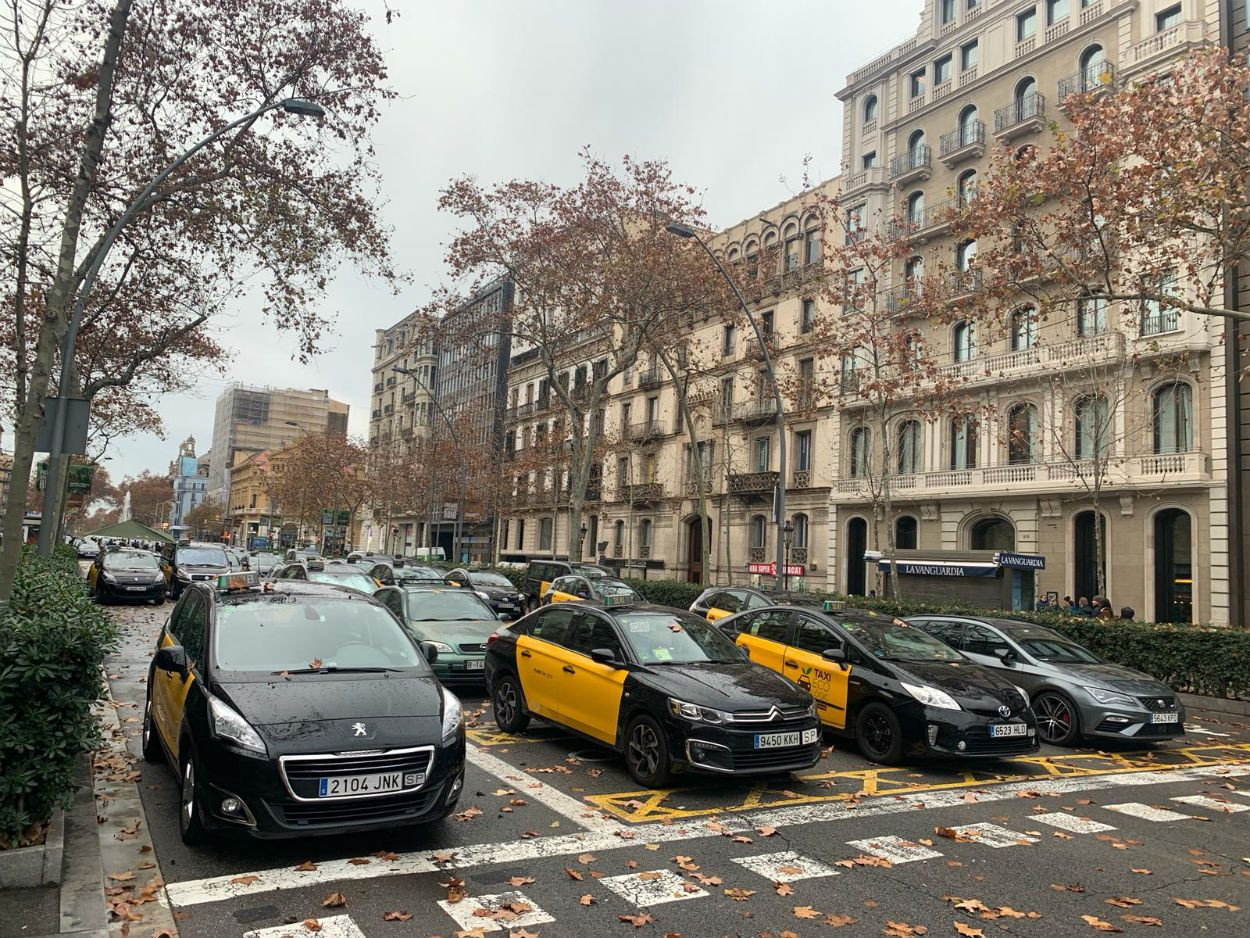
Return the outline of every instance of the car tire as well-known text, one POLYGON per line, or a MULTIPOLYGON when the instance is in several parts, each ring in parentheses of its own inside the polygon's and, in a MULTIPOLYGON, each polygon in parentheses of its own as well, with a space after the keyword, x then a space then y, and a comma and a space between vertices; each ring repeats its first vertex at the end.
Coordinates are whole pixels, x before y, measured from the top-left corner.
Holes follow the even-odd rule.
POLYGON ((523 690, 517 677, 506 672, 498 678, 491 690, 491 697, 496 725, 505 732, 512 734, 523 732, 528 726, 531 718, 526 707, 523 690))
POLYGON ((879 702, 872 702, 865 706, 858 715, 855 726, 855 738, 862 753, 869 761, 886 765, 897 765, 903 760, 903 738, 901 726, 896 716, 888 706, 879 702))
MULTIPOLYGON (((150 763, 159 763, 164 761, 164 755, 157 731, 151 719, 150 689, 145 697, 145 704, 142 722, 141 736, 142 754, 145 760, 150 763)), ((149 686, 152 680, 154 672, 149 672, 149 686)))
POLYGON ((1032 704, 1037 723, 1037 730, 1040 741, 1057 746, 1071 746, 1081 739, 1079 711, 1071 699, 1056 691, 1044 691, 1032 700, 1032 704))
MULTIPOLYGON (((206 838, 206 832, 202 819, 202 803, 199 792, 198 771, 197 760, 193 752, 188 751, 181 761, 180 771, 179 808, 178 820, 180 837, 183 843, 189 846, 194 846, 204 842, 206 838)), ((191 745, 187 741, 186 748, 191 745)))
POLYGON ((663 788, 669 784, 673 775, 671 758, 666 733, 655 719, 647 715, 640 715, 630 722, 624 737, 626 766, 631 776, 640 784, 648 788, 663 788))

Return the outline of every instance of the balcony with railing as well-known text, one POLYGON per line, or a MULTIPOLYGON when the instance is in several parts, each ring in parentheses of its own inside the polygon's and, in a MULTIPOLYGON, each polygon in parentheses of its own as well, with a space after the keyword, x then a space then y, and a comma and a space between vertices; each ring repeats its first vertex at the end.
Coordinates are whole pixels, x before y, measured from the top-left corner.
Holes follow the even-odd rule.
POLYGON ((949 169, 964 161, 981 158, 985 152, 986 127, 983 121, 976 119, 969 122, 965 125, 942 135, 940 139, 940 158, 949 169))
POLYGON ((692 498, 697 498, 701 487, 703 496, 711 495, 713 490, 712 481, 708 478, 703 479, 701 483, 697 480, 691 477, 687 477, 684 487, 687 497, 692 498))
POLYGON ((992 355, 976 356, 965 361, 946 364, 938 368, 941 377, 965 380, 1011 378, 1041 370, 1045 374, 1053 374, 1074 368, 1087 368, 1123 360, 1125 353, 1125 337, 1120 332, 1105 332, 1096 335, 1077 337, 1052 344, 1035 345, 1031 347, 992 355))
POLYGON ((382 414, 380 409, 373 409, 371 413, 371 419, 380 419, 382 414))
POLYGON ((843 192, 844 198, 873 187, 883 188, 888 185, 885 166, 873 166, 861 170, 845 177, 843 192))
POLYGON ((751 499, 762 497, 770 497, 776 488, 780 473, 774 471, 744 473, 730 472, 728 476, 728 490, 729 494, 751 499))
POLYGON ((383 382, 376 382, 373 388, 374 393, 379 393, 383 391, 384 387, 383 382))
POLYGON ((1166 30, 1159 32, 1136 44, 1131 46, 1123 64, 1126 69, 1134 70, 1147 67, 1166 55, 1172 54, 1177 50, 1199 46, 1205 39, 1205 25, 1200 21, 1186 21, 1166 30))
POLYGON ((629 424, 624 429, 624 435, 626 440, 639 443, 652 441, 665 434, 661 421, 658 418, 629 424))
POLYGON ((906 152, 892 159, 889 165, 889 175, 890 181, 898 185, 903 185, 910 182, 928 179, 932 171, 932 148, 926 144, 921 144, 911 148, 906 152))
POLYGON ((637 378, 637 389, 642 390, 655 387, 661 384, 663 380, 663 375, 659 367, 647 369, 638 373, 637 378))
POLYGON ((981 289, 982 279, 981 270, 972 270, 954 271, 946 275, 943 281, 943 292, 946 299, 953 301, 972 295, 981 289))
POLYGON ((922 241, 945 232, 949 228, 952 214, 961 205, 957 199, 948 199, 926 207, 906 217, 893 219, 887 225, 887 236, 893 240, 905 239, 922 241))
POLYGON ((383 406, 382 411, 383 415, 389 415, 393 413, 394 407, 393 405, 388 403, 383 406))
POLYGON ((1004 141, 1040 131, 1045 123, 1045 97, 1037 92, 1032 92, 995 111, 995 136, 1004 141))
POLYGON ((661 500, 665 497, 663 485, 659 482, 645 482, 621 487, 619 491, 620 500, 632 504, 642 504, 653 503, 661 500))
POLYGON ((796 489, 806 489, 811 486, 812 478, 812 474, 810 469, 793 469, 790 487, 796 489))
POLYGON ((1057 97, 1061 108, 1070 94, 1099 93, 1115 89, 1116 82, 1116 72, 1114 63, 1104 60, 1091 63, 1074 74, 1059 80, 1057 86, 1057 97))
POLYGON ((736 422, 751 424, 772 423, 776 418, 776 401, 770 397, 733 403, 731 413, 731 419, 736 422))

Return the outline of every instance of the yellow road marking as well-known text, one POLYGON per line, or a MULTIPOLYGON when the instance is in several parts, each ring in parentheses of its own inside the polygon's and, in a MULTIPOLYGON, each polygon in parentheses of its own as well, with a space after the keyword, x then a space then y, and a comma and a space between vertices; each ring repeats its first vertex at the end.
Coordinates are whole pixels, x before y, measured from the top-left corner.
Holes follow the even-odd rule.
POLYGON ((1037 778, 1074 777, 1156 771, 1224 763, 1250 763, 1250 743, 1193 746, 1131 753, 1078 753, 1056 756, 1025 756, 1001 760, 1014 770, 1006 773, 971 769, 960 770, 948 781, 914 780, 912 768, 875 767, 800 775, 802 785, 829 788, 838 783, 858 783, 856 789, 828 793, 800 792, 759 782, 742 793, 730 804, 682 807, 675 803, 685 798, 705 798, 714 793, 706 787, 633 791, 583 796, 586 801, 626 822, 641 823, 740 812, 762 808, 854 800, 866 796, 912 795, 932 791, 982 787, 1037 778))

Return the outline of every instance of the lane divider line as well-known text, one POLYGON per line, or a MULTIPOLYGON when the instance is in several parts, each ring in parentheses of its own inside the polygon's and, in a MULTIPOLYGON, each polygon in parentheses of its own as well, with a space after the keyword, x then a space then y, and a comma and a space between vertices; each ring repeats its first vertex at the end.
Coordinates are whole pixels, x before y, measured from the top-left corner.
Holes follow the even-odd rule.
POLYGON ((621 824, 617 821, 603 817, 595 807, 566 794, 527 772, 469 743, 466 749, 466 759, 470 764, 495 777, 509 787, 515 787, 520 794, 539 803, 582 828, 591 831, 613 831, 621 829, 621 824))
POLYGON ((366 938, 365 934, 355 923, 350 915, 345 914, 316 919, 319 927, 316 931, 306 928, 302 922, 289 925, 282 925, 253 930, 245 932, 243 938, 366 938))

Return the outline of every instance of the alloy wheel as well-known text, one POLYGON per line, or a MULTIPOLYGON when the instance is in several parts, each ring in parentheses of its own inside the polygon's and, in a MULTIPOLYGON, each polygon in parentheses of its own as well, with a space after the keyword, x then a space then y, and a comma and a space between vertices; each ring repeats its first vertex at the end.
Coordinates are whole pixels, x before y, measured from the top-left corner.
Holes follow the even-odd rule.
POLYGON ((887 752, 893 743, 893 730, 887 717, 881 713, 873 713, 867 716, 864 727, 864 738, 874 753, 879 754, 887 752))
POLYGON ((659 740, 651 726, 641 723, 636 726, 631 734, 628 746, 628 758, 632 766, 639 774, 650 776, 656 773, 660 760, 660 747, 659 740))
POLYGON ((1039 735, 1048 743, 1065 740, 1071 734, 1073 726, 1073 716, 1071 708, 1066 701, 1054 694, 1042 695, 1034 704, 1039 735))
POLYGON ((498 721, 510 726, 518 709, 518 702, 515 688, 510 681, 505 680, 500 686, 496 693, 495 709, 498 721))
POLYGON ((181 791, 180 806, 184 827, 189 827, 194 820, 195 802, 195 774, 192 759, 187 759, 184 765, 181 791))

